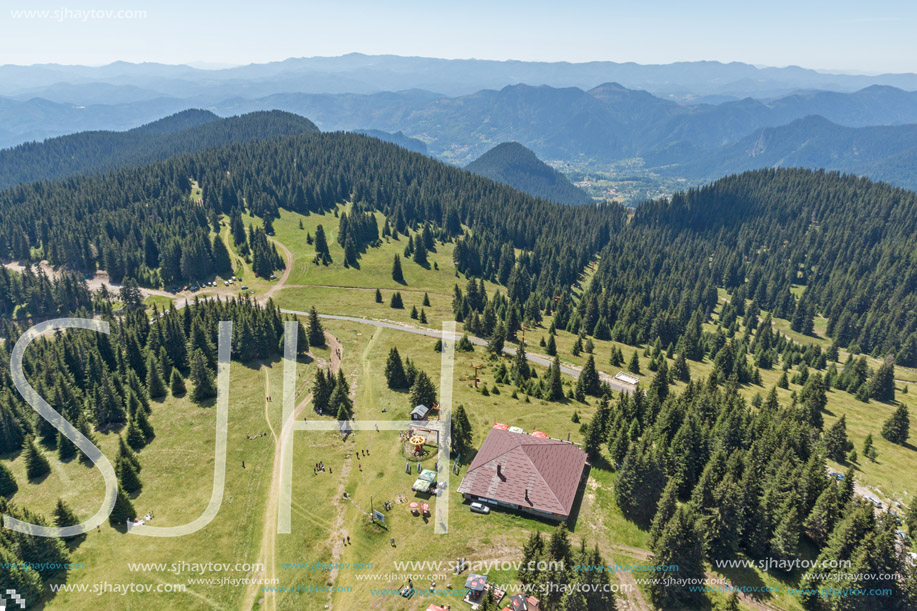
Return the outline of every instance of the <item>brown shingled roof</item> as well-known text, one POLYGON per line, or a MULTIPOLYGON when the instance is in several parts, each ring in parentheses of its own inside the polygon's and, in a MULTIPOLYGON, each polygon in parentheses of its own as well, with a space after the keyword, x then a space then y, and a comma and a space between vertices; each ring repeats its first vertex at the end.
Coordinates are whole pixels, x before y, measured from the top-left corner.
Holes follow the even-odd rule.
POLYGON ((458 489, 459 493, 488 498, 537 510, 566 516, 570 514, 586 461, 586 453, 572 444, 557 440, 533 437, 529 435, 502 430, 492 429, 477 453, 458 489))

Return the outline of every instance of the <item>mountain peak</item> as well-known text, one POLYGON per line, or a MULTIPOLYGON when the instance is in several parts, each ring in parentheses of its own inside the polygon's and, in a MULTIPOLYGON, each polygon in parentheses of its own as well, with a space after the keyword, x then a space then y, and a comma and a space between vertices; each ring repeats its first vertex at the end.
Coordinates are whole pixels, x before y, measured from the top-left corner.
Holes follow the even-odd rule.
POLYGON ((562 174, 539 159, 534 152, 517 142, 504 142, 496 146, 468 165, 465 169, 474 173, 508 185, 537 197, 565 204, 583 204, 592 201, 587 193, 576 187, 562 174))

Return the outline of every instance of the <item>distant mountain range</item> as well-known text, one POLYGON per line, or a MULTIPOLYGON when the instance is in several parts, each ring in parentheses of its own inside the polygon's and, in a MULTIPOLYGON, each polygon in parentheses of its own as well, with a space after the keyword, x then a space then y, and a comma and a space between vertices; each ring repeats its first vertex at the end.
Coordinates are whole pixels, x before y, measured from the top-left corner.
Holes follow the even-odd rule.
POLYGON ((776 97, 798 90, 814 89, 851 92, 873 85, 886 85, 908 90, 917 90, 917 74, 886 74, 873 76, 825 73, 798 67, 762 68, 739 62, 726 63, 705 61, 652 65, 599 61, 580 63, 445 59, 352 53, 336 57, 291 58, 281 61, 214 70, 200 69, 184 65, 116 62, 99 67, 47 64, 28 66, 0 65, 0 96, 26 100, 37 97, 80 105, 136 102, 160 97, 205 98, 212 102, 237 96, 257 98, 279 93, 369 93, 415 89, 433 91, 452 97, 521 83, 590 89, 607 82, 618 82, 631 89, 643 89, 661 96, 684 101, 723 101, 727 99, 776 97))
POLYGON ((51 139, 38 143, 27 143, 10 149, 0 150, 0 188, 36 180, 60 178, 77 174, 94 174, 126 166, 161 160, 182 153, 193 152, 220 145, 245 142, 254 139, 319 131, 312 122, 300 116, 279 111, 258 112, 223 119, 208 111, 191 109, 128 131, 89 131, 51 139))
MULTIPOLYGON (((0 66, 0 96, 0 121, 0 147, 82 131, 128 130, 189 108, 201 108, 219 117, 276 109, 308 118, 321 130, 358 131, 463 167, 502 142, 517 142, 544 160, 569 162, 580 168, 601 168, 622 160, 641 159, 644 169, 694 181, 710 180, 730 171, 793 164, 861 173, 904 186, 913 186, 910 168, 916 146, 913 129, 894 127, 917 124, 917 91, 917 75, 856 76, 828 75, 798 68, 760 69, 745 65, 702 62, 655 66, 610 63, 554 64, 353 55, 340 57, 300 59, 221 70, 201 70, 185 66, 117 63, 97 68, 74 66, 0 66), (737 83, 762 95, 735 99, 725 92, 737 83), (591 86, 601 75, 622 77, 591 86), (383 86, 398 90, 366 93, 383 86), (468 93, 467 88, 500 84, 468 93), (766 97, 764 91, 784 93, 766 97)), ((71 159, 61 166, 77 172, 82 161, 71 159)), ((23 176, 0 168, 16 181, 23 176)))
POLYGON ((539 160, 533 152, 516 142, 509 142, 498 145, 468 165, 465 169, 474 173, 508 185, 534 196, 560 203, 576 205, 588 203, 593 201, 586 192, 573 185, 563 174, 539 160))

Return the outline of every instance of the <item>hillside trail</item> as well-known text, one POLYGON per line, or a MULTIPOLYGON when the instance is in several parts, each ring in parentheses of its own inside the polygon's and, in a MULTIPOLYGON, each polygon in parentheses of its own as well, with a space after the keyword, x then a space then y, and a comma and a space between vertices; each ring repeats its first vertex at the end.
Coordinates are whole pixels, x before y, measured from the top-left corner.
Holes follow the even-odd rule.
MULTIPOLYGON (((272 473, 265 506, 261 543, 257 563, 265 566, 262 574, 256 576, 265 580, 277 578, 276 559, 276 528, 279 505, 281 470, 281 452, 282 438, 273 427, 269 415, 269 405, 275 405, 272 401, 268 402, 267 397, 270 393, 269 386, 265 388, 265 418, 275 442, 272 473)), ((326 330, 325 337, 330 349, 330 371, 335 374, 340 369, 343 350, 341 342, 326 330)), ((280 431, 300 417, 305 408, 313 399, 310 391, 294 409, 286 423, 282 423, 280 431)), ((253 609, 259 590, 259 584, 250 584, 244 600, 242 609, 253 609)), ((273 610, 277 609, 276 591, 266 591, 259 608, 273 610)), ((266 372, 265 383, 269 383, 269 377, 266 372)))
POLYGON ((285 268, 279 279, 263 294, 259 298, 259 302, 264 303, 268 301, 276 292, 284 288, 293 268, 293 257, 291 251, 282 243, 275 239, 271 238, 271 242, 278 246, 283 251, 286 262, 285 268))

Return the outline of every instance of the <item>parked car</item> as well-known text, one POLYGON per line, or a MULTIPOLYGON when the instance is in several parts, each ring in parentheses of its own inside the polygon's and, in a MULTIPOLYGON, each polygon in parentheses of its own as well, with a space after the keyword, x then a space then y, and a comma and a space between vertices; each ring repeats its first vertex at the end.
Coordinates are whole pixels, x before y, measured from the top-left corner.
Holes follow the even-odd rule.
POLYGON ((477 513, 484 514, 490 514, 490 507, 481 503, 473 502, 470 506, 470 510, 477 513))

